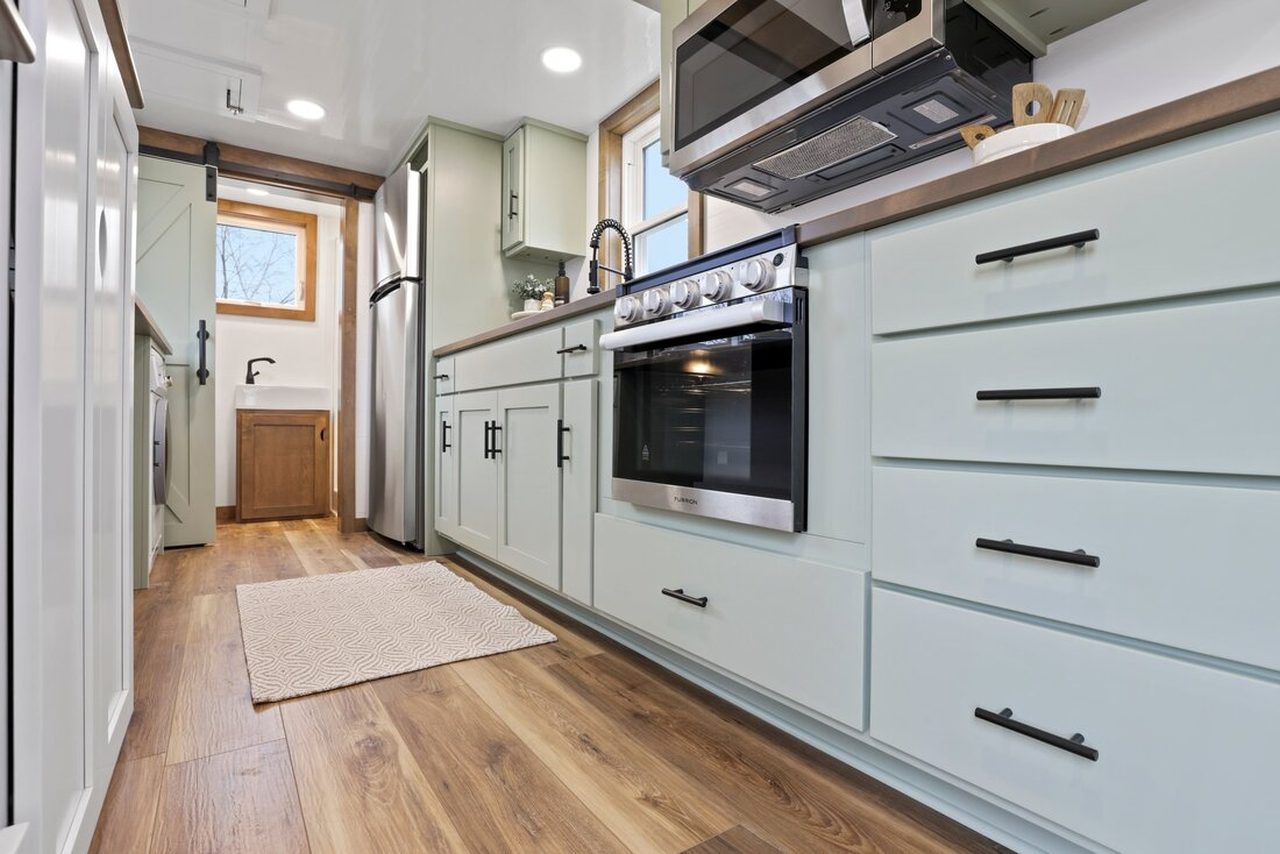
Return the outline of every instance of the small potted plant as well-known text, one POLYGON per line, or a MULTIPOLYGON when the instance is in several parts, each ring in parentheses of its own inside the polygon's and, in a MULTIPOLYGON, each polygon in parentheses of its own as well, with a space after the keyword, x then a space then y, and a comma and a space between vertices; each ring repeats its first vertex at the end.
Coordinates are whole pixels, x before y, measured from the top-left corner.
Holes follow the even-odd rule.
POLYGON ((539 279, 530 273, 524 279, 513 284, 512 289, 513 293, 523 301, 523 310, 529 312, 539 311, 542 296, 551 290, 551 283, 539 279))

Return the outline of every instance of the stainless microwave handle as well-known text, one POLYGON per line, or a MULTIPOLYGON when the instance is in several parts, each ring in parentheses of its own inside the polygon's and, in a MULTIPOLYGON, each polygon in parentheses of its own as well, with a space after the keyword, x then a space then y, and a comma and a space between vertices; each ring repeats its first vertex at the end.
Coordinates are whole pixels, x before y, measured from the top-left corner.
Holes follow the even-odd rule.
POLYGON ((705 333, 719 333, 737 328, 744 328, 763 324, 782 326, 789 324, 785 305, 777 301, 759 300, 725 307, 705 310, 688 315, 604 334, 600 339, 600 346, 608 350, 619 350, 640 345, 659 343, 705 333))
POLYGON ((842 0, 842 7, 851 42, 850 43, 855 47, 870 39, 871 35, 870 28, 870 21, 861 0, 842 0))

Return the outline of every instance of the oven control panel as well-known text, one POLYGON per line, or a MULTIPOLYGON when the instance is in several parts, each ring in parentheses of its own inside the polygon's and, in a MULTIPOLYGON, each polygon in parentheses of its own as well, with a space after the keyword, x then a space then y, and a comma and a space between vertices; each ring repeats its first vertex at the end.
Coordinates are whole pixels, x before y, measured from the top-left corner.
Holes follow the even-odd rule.
POLYGON ((670 276, 659 276, 617 299, 615 305, 615 328, 662 320, 714 304, 730 302, 748 296, 791 287, 805 287, 808 282, 808 270, 796 244, 791 243, 734 259, 718 266, 700 269, 697 261, 673 270, 670 276))

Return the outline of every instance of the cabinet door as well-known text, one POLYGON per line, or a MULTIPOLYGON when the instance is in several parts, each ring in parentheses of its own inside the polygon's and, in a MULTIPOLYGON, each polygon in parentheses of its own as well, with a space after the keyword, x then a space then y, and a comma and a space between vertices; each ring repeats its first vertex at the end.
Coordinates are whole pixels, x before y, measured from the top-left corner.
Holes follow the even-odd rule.
POLYGON ((329 446, 328 441, 329 413, 325 411, 241 410, 237 412, 237 520, 244 521, 327 515, 330 506, 329 446))
POLYGON ((563 416, 560 427, 562 434, 560 442, 562 478, 562 592, 583 604, 592 605, 592 562, 597 454, 597 409, 598 383, 594 378, 563 383, 563 416))
POLYGON ((515 132, 505 141, 503 149, 503 230, 502 249, 506 251, 524 241, 524 227, 523 214, 525 202, 524 196, 524 171, 525 129, 521 128, 515 132))
POLYGON ((453 396, 453 414, 455 429, 451 430, 451 453, 455 455, 457 503, 456 523, 450 536, 459 543, 485 556, 497 557, 496 538, 498 519, 497 490, 497 459, 489 451, 492 428, 497 422, 497 392, 476 392, 453 396))
POLYGON ((561 415, 560 384, 554 383, 508 389, 498 393, 499 429, 496 444, 500 459, 498 492, 499 522, 497 559, 508 567, 552 588, 560 588, 561 481, 558 463, 558 423, 561 415))
POLYGON ((458 439, 452 397, 443 396, 436 399, 436 429, 435 438, 436 448, 434 505, 435 509, 435 526, 438 533, 447 536, 454 536, 458 524, 457 459, 456 447, 458 439))

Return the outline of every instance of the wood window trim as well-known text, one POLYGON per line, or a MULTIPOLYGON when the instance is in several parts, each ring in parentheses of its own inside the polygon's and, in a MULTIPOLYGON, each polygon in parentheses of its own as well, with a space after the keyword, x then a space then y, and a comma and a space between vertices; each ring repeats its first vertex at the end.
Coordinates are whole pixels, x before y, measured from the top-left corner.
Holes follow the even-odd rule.
MULTIPOLYGON (((622 192, 624 180, 624 136, 660 111, 660 82, 655 81, 601 122, 598 129, 599 145, 598 209, 599 219, 612 218, 621 221, 623 217, 622 192)), ((702 194, 690 191, 688 209, 689 258, 695 258, 703 253, 704 227, 704 207, 702 194)), ((616 269, 622 269, 621 243, 616 234, 607 231, 601 249, 602 263, 616 269)), ((612 274, 602 273, 602 279, 612 274)))
POLYGON ((314 214, 224 199, 218 199, 218 219, 224 215, 243 220, 256 220, 264 223, 285 224, 303 229, 305 240, 303 267, 302 305, 296 308, 252 304, 218 299, 216 303, 216 312, 220 314, 311 322, 315 322, 317 295, 316 268, 318 217, 314 214))

